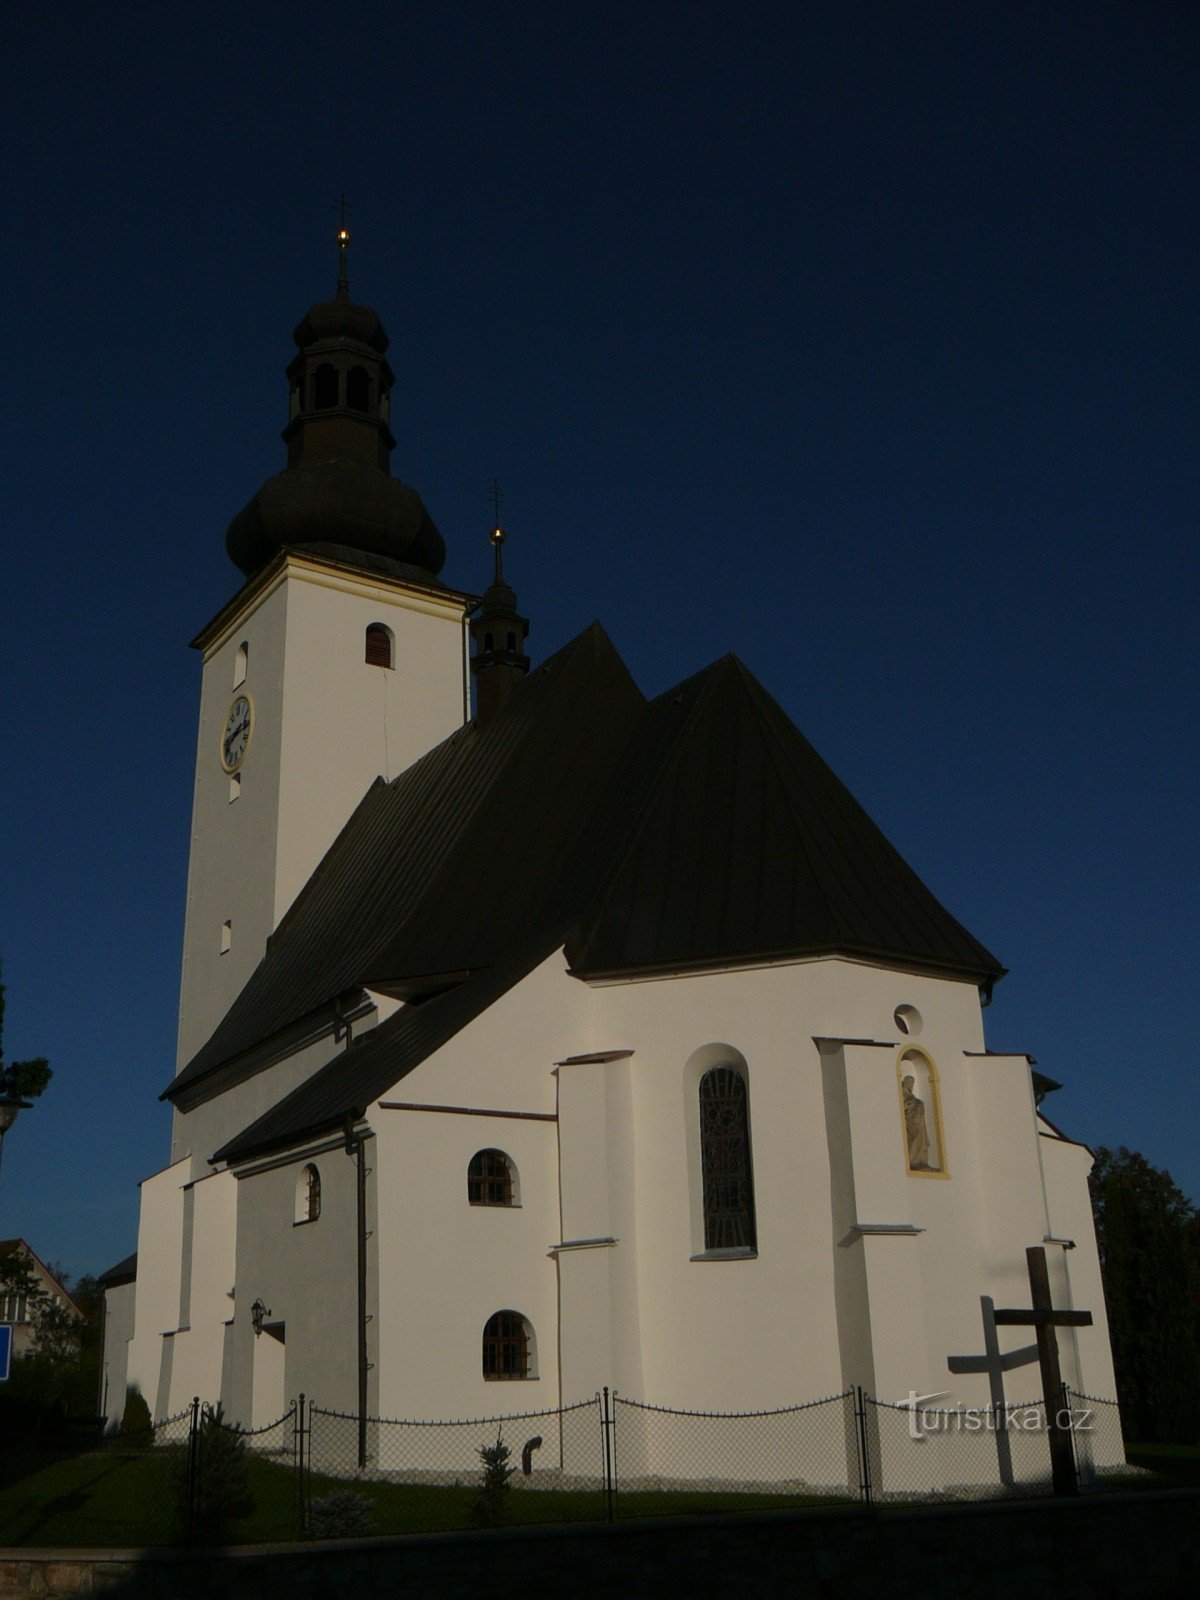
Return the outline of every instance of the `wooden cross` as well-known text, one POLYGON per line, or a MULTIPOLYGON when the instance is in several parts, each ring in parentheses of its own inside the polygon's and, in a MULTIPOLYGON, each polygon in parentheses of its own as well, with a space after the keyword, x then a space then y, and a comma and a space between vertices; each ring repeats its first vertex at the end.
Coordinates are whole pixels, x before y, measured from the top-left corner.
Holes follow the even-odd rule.
POLYGON ((1063 1420, 1067 1407, 1059 1362, 1056 1327, 1092 1326, 1093 1318, 1089 1311, 1055 1311, 1052 1301, 1044 1247, 1029 1247, 1026 1253, 1033 1309, 995 1309, 994 1318, 996 1326, 1030 1326, 1035 1327, 1050 1447, 1054 1491, 1056 1495, 1069 1496, 1079 1493, 1069 1422, 1063 1420))

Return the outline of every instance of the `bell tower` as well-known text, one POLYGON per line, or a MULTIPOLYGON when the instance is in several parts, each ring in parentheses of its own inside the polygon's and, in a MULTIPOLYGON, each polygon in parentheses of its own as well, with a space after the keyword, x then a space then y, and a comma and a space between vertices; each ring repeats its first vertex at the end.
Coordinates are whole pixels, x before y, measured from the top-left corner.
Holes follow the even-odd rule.
POLYGON ((441 582, 445 543, 417 492, 390 474, 393 371, 386 357, 389 339, 376 312, 350 299, 347 265, 350 234, 343 224, 337 233, 338 276, 334 297, 311 306, 294 330, 296 353, 287 367, 286 466, 266 480, 229 525, 225 547, 244 581, 193 642, 203 660, 180 1006, 178 1061, 182 1067, 209 1037, 265 952, 268 938, 374 780, 391 780, 463 723, 467 716, 465 612, 472 599, 441 582))

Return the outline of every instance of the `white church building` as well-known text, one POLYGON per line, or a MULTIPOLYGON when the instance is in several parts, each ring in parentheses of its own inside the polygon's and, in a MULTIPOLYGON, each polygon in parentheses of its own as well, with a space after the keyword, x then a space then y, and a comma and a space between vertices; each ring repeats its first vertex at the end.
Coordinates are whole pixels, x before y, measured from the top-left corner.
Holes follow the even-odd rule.
MULTIPOLYGON (((770 696, 733 655, 647 701, 598 624, 532 669, 495 532, 495 580, 480 601, 441 583, 444 543, 417 494, 390 475, 388 340, 375 313, 351 301, 343 272, 334 301, 312 307, 294 333, 286 465, 230 524, 226 545, 245 581, 195 639, 203 668, 192 826, 170 1163, 143 1181, 136 1259, 108 1295, 108 1401, 136 1384, 159 1419, 201 1396, 248 1426, 272 1422, 299 1391, 346 1413, 421 1419, 478 1417, 568 1405, 606 1386, 662 1406, 728 1412, 778 1407, 859 1386, 886 1400, 936 1393, 945 1405, 988 1405, 991 1378, 967 1357, 1029 1344, 1029 1329, 986 1329, 987 1305, 1028 1306, 1027 1247, 1045 1245, 1055 1306, 1090 1308, 1095 1325, 1059 1332, 1064 1380, 1091 1395, 1116 1393, 1086 1180, 1092 1156, 1046 1120, 1031 1058, 988 1050, 983 1015, 1003 966, 932 895, 770 696)), ((1040 1394, 1036 1363, 1009 1375, 1014 1400, 1040 1394)))

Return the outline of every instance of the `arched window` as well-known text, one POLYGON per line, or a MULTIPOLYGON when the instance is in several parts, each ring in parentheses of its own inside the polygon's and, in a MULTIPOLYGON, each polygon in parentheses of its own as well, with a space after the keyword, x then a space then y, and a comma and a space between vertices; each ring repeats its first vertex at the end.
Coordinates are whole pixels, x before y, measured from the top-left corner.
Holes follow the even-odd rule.
POLYGON ((321 1180, 318 1168, 310 1163, 303 1168, 297 1181, 295 1219, 296 1224, 314 1222, 319 1218, 321 1211, 321 1180))
POLYGON ((495 1149, 483 1149, 473 1156, 468 1167, 468 1197, 470 1205, 491 1206, 512 1206, 516 1203, 513 1165, 503 1151, 495 1149))
POLYGON ((938 1075, 932 1059, 923 1051, 910 1048, 904 1052, 897 1064, 900 1093, 900 1108, 904 1146, 909 1174, 914 1175, 945 1177, 946 1170, 938 1075))
POLYGON ((482 1344, 482 1369, 484 1378, 490 1380, 505 1380, 526 1379, 536 1376, 536 1361, 535 1342, 532 1327, 522 1315, 512 1310, 502 1310, 490 1317, 485 1325, 482 1344))
POLYGON ((483 650, 485 653, 493 651, 494 647, 494 642, 492 632, 487 632, 484 636, 483 650))
POLYGON ((515 633, 510 631, 507 635, 507 648, 509 652, 515 652, 517 647, 516 644, 516 637, 515 633))
POLYGON ((330 363, 324 363, 316 368, 314 384, 314 409, 326 409, 336 407, 338 403, 338 375, 336 370, 330 363))
POLYGON ((391 669, 393 665, 392 650, 392 635, 390 630, 382 624, 371 624, 365 631, 365 664, 391 669))
POLYGON ((699 1082, 699 1120, 705 1250, 753 1250, 756 1246, 756 1234, 746 1080, 733 1066, 720 1065, 704 1073, 699 1082))
POLYGON ((366 412, 369 408, 370 378, 365 368, 356 365, 348 372, 346 387, 346 405, 350 409, 366 412))

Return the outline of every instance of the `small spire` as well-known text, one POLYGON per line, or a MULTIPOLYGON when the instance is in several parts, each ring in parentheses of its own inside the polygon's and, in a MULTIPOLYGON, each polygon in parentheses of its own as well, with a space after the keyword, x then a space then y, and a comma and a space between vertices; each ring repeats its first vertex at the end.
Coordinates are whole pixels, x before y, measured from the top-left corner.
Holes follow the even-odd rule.
POLYGON ((507 537, 500 523, 499 514, 502 496, 495 477, 489 494, 493 515, 489 538, 494 551, 495 575, 492 583, 472 609, 469 631, 476 648, 471 661, 471 669, 476 685, 476 715, 478 722, 484 723, 502 707, 516 686, 529 670, 529 659, 524 650, 529 624, 517 611, 517 596, 503 578, 502 549, 507 537))
POLYGON ((351 211, 343 192, 333 206, 339 217, 339 226, 334 238, 339 250, 339 272, 337 290, 339 297, 348 297, 347 251, 349 246, 353 241, 353 237, 347 225, 347 219, 351 211))

